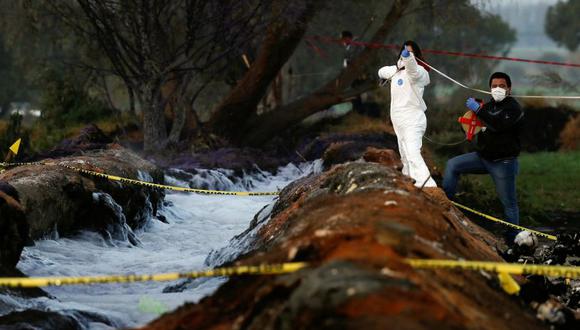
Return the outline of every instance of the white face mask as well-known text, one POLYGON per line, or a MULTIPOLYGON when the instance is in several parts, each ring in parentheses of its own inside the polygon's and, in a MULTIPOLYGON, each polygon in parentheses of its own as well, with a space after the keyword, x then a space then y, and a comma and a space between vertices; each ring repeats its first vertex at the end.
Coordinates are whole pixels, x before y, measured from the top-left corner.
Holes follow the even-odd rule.
POLYGON ((505 99, 507 95, 507 91, 501 87, 491 88, 491 94, 493 98, 496 102, 500 102, 505 99))

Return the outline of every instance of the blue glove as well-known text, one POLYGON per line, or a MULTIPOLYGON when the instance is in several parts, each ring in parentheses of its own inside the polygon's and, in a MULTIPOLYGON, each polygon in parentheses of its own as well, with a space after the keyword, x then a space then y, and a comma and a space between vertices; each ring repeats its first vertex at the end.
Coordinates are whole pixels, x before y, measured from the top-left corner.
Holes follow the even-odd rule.
POLYGON ((406 49, 406 46, 405 49, 402 51, 401 56, 404 58, 406 58, 410 56, 410 52, 406 49))
POLYGON ((468 98, 466 102, 466 107, 473 111, 477 114, 479 111, 481 107, 480 103, 478 102, 473 98, 468 98))

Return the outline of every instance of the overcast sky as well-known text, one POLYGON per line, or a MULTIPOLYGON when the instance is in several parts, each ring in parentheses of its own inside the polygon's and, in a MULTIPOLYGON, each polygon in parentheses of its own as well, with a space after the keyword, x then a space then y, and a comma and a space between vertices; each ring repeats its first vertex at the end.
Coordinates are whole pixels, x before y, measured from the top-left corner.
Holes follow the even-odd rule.
POLYGON ((498 14, 513 28, 517 31, 518 39, 513 49, 542 49, 543 51, 562 52, 567 52, 566 48, 560 48, 544 33, 544 24, 546 12, 549 6, 558 2, 558 0, 473 0, 471 2, 492 13, 498 14))

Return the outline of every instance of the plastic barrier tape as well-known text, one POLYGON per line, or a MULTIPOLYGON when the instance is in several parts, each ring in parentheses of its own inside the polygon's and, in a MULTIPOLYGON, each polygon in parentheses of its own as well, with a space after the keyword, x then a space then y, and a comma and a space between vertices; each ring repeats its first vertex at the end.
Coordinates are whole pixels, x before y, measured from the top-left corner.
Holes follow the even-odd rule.
MULTIPOLYGON (((552 65, 556 65, 572 67, 580 67, 580 64, 574 63, 566 63, 550 61, 533 60, 500 56, 494 56, 482 54, 472 54, 468 53, 423 49, 422 53, 429 53, 480 58, 496 60, 504 60, 552 65)), ((510 95, 511 97, 520 98, 553 99, 559 99, 580 100, 580 95, 569 96, 563 95, 510 95)), ((424 64, 442 76, 454 83, 464 88, 474 91, 487 94, 491 94, 490 92, 470 87, 452 78, 425 62, 417 58, 418 61, 424 64)), ((359 41, 351 41, 350 44, 356 46, 361 46, 371 48, 388 48, 397 50, 400 49, 400 45, 361 42, 359 41)), ((321 41, 327 43, 337 43, 341 44, 343 42, 341 39, 337 39, 320 36, 307 37, 307 40, 321 41)))
POLYGON ((580 278, 580 267, 568 266, 554 266, 542 265, 507 263, 496 262, 474 261, 441 260, 433 259, 408 259, 406 260, 413 268, 426 269, 437 269, 446 268, 468 270, 481 270, 498 273, 502 273, 518 275, 537 275, 555 277, 576 278, 580 278))
POLYGON ((211 195, 225 195, 248 196, 267 196, 278 195, 278 192, 254 192, 232 191, 223 191, 199 189, 184 187, 172 186, 160 184, 138 180, 122 177, 97 172, 89 170, 82 169, 72 166, 62 164, 37 162, 30 162, 28 163, 0 163, 0 167, 8 167, 32 165, 54 165, 63 167, 82 173, 120 182, 162 189, 183 192, 188 192, 211 195))
POLYGON ((290 273, 297 271, 307 266, 306 263, 296 262, 298 263, 288 263, 268 265, 252 266, 245 266, 218 268, 211 270, 182 273, 168 273, 148 275, 121 275, 99 276, 65 277, 43 277, 21 278, 0 278, 0 287, 4 286, 11 287, 36 287, 53 286, 110 283, 121 283, 151 281, 169 281, 187 278, 214 277, 220 276, 243 275, 266 275, 290 273))
POLYGON ((517 294, 520 292, 521 288, 519 285, 510 274, 502 272, 498 274, 498 278, 500 285, 505 292, 511 295, 517 294))
MULTIPOLYGON (((253 266, 245 266, 218 268, 211 270, 182 273, 167 273, 147 275, 120 275, 98 276, 64 277, 1 278, 0 279, 0 287, 34 287, 114 283, 125 283, 147 281, 169 281, 187 278, 195 278, 240 275, 269 275, 291 273, 307 267, 308 263, 301 262, 253 266)), ((511 263, 476 261, 443 260, 431 259, 406 259, 407 263, 416 269, 448 269, 471 270, 480 270, 497 273, 505 277, 506 274, 519 275, 537 275, 555 277, 580 278, 580 267, 566 266, 528 265, 511 263)), ((516 292, 513 282, 510 286, 510 291, 516 292)))
POLYGON ((60 164, 59 166, 62 166, 78 172, 100 177, 115 181, 119 181, 125 183, 145 186, 183 192, 189 192, 212 195, 225 195, 248 196, 259 196, 278 195, 278 192, 252 192, 230 191, 226 191, 208 190, 173 186, 165 185, 116 176, 111 175, 88 170, 81 169, 74 167, 60 164))
POLYGON ((537 235, 547 238, 551 240, 557 240, 556 236, 529 229, 528 228, 513 224, 509 222, 496 218, 480 212, 458 203, 454 201, 450 201, 455 205, 461 208, 483 217, 489 220, 500 223, 507 226, 520 230, 524 231, 528 231, 537 235))
MULTIPOLYGON (((445 78, 457 85, 463 88, 477 92, 485 94, 491 95, 491 92, 489 91, 473 88, 462 83, 452 78, 446 74, 439 70, 433 67, 433 66, 418 58, 417 59, 419 62, 424 64, 428 67, 433 70, 440 75, 445 78)), ((559 95, 518 95, 510 94, 509 96, 516 98, 523 98, 546 99, 561 99, 580 100, 580 95, 571 96, 559 95)))
MULTIPOLYGON (((501 60, 550 65, 572 67, 576 67, 580 68, 580 63, 571 63, 552 61, 538 60, 501 56, 496 56, 484 54, 480 54, 430 49, 422 49, 422 53, 430 53, 440 55, 445 55, 465 57, 495 60, 501 60)), ((401 44, 392 44, 372 43, 352 40, 350 44, 355 46, 359 46, 371 48, 385 48, 397 50, 401 48, 401 44)), ((322 36, 308 36, 304 38, 308 41, 319 41, 327 43, 342 44, 344 41, 340 39, 322 36)))
POLYGON ((0 162, 0 167, 15 167, 19 166, 36 165, 46 165, 42 162, 18 162, 10 163, 0 162))
MULTIPOLYGON (((187 192, 212 195, 225 195, 248 196, 265 196, 278 195, 278 192, 246 192, 224 191, 198 189, 192 188, 172 186, 154 183, 138 180, 116 176, 78 168, 71 166, 62 164, 35 162, 29 163, 0 163, 0 167, 34 165, 55 165, 60 166, 82 173, 104 178, 129 184, 135 184, 154 188, 165 189, 174 191, 187 192)), ((556 236, 529 229, 488 215, 475 210, 453 201, 450 202, 461 208, 488 219, 519 230, 528 231, 540 236, 553 240, 557 240, 556 236)))

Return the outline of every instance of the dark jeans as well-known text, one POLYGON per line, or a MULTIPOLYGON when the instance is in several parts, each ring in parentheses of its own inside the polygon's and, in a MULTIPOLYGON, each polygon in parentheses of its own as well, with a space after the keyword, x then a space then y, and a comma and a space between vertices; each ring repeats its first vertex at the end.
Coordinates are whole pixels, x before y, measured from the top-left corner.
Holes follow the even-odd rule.
MULTIPOLYGON (((443 182, 443 188, 449 199, 453 199, 456 191, 458 181, 461 174, 490 174, 495 184, 496 191, 501 202, 503 204, 506 221, 518 225, 519 223, 519 211, 517 202, 516 187, 516 177, 518 173, 519 167, 517 158, 497 161, 489 161, 482 158, 475 152, 473 152, 454 157, 448 161, 446 167, 443 182)), ((506 238, 510 244, 519 231, 511 228, 506 234, 506 238)))

